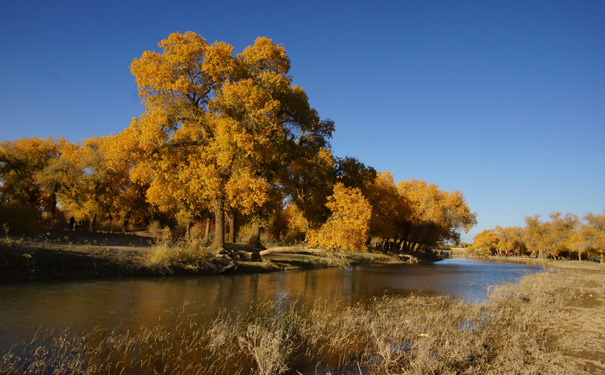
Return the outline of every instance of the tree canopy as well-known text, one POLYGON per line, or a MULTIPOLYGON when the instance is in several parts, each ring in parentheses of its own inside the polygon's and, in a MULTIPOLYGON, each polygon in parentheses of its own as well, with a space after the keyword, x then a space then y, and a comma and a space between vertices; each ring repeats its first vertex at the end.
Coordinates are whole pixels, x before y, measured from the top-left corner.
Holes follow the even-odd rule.
POLYGON ((132 63, 131 69, 139 87, 139 93, 146 108, 144 113, 122 134, 131 141, 133 152, 137 155, 134 177, 149 181, 148 198, 162 210, 174 205, 182 205, 195 212, 209 206, 213 208, 216 226, 214 247, 222 248, 224 212, 226 207, 247 214, 260 214, 269 199, 271 185, 276 183, 279 176, 276 169, 296 158, 294 144, 316 154, 321 147, 325 147, 333 129, 331 121, 322 121, 310 106, 303 90, 294 84, 288 75, 290 64, 285 49, 266 38, 260 37, 238 55, 233 55, 233 47, 223 42, 216 42, 210 45, 199 35, 189 32, 172 34, 159 44, 163 53, 146 52, 132 63))
MULTIPOLYGON (((194 223, 206 220, 206 236, 211 223, 214 227, 213 247, 218 250, 224 247, 226 227, 233 242, 240 227, 249 235, 249 243, 259 247, 261 226, 276 239, 307 240, 308 244, 328 249, 365 249, 369 244, 388 245, 390 250, 407 251, 458 240, 461 231, 466 231, 476 224, 476 214, 472 213, 460 191, 447 192, 430 182, 412 179, 396 183, 389 172, 379 172, 353 157, 333 155, 329 142, 334 131, 334 122, 319 117, 303 89, 295 84, 290 72, 290 61, 283 46, 261 36, 237 54, 227 42, 210 43, 194 32, 172 33, 158 44, 159 51, 145 51, 130 64, 144 111, 117 135, 92 137, 73 144, 64 139, 24 139, 0 143, 0 209, 29 209, 36 217, 48 217, 47 226, 65 221, 65 216, 87 221, 89 231, 109 225, 111 230, 125 230, 131 225, 147 225, 155 219, 170 227, 184 227, 187 234, 194 223)), ((585 243, 594 242, 592 232, 585 232, 585 243)))

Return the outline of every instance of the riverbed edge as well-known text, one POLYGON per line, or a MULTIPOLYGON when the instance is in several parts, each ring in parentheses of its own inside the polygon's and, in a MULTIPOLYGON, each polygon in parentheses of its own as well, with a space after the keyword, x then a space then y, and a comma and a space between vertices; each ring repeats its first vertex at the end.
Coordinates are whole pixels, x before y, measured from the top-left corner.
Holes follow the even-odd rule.
POLYGON ((4 241, 0 242, 0 283, 31 281, 66 280, 80 280, 110 278, 137 277, 199 276, 204 275, 266 273, 284 271, 295 271, 335 267, 346 268, 352 266, 367 265, 418 263, 426 263, 438 260, 434 258, 424 257, 420 254, 404 258, 397 254, 387 254, 379 252, 353 252, 349 251, 331 252, 320 252, 298 247, 281 247, 273 253, 263 256, 261 261, 237 260, 225 255, 202 258, 193 263, 151 264, 147 261, 148 255, 153 248, 148 247, 96 246, 88 244, 46 244, 24 241, 4 241))

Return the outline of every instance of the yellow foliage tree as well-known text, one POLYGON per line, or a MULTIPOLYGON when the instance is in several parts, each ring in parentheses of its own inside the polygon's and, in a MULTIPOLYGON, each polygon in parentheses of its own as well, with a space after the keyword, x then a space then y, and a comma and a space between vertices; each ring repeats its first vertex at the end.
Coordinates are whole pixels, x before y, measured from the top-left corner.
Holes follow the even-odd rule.
POLYGON ((569 214, 562 216, 560 212, 552 212, 549 216, 552 220, 545 222, 541 222, 539 214, 532 217, 526 217, 526 226, 524 230, 523 238, 528 249, 532 251, 531 255, 534 257, 537 251, 539 259, 551 256, 556 257, 563 251, 567 251, 574 246, 575 241, 573 235, 576 231, 578 224, 578 219, 575 215, 569 214))
POLYGON ((326 207, 327 198, 332 192, 334 181, 334 165, 335 161, 331 151, 322 147, 316 151, 308 147, 298 148, 297 153, 299 157, 293 159, 283 170, 285 175, 282 179, 284 182, 286 189, 294 204, 298 206, 309 223, 310 227, 315 229, 321 225, 326 220, 329 215, 329 211, 326 207))
POLYGON ((56 180, 60 186, 57 197, 66 214, 81 219, 87 219, 91 230, 95 230, 99 222, 103 219, 108 218, 111 213, 115 214, 120 211, 119 203, 129 203, 120 198, 126 191, 129 184, 128 169, 123 168, 109 162, 106 157, 108 150, 112 147, 113 137, 93 137, 76 144, 63 144, 60 155, 46 170, 46 174, 56 180))
POLYGON ((308 229, 309 223, 305 218, 302 211, 294 204, 288 204, 284 210, 284 219, 286 222, 288 231, 294 233, 298 232, 302 233, 306 233, 308 229))
POLYGON ((2 224, 7 224, 11 229, 32 230, 37 229, 44 215, 54 218, 56 210, 56 199, 57 185, 43 182, 42 176, 49 163, 58 157, 60 144, 68 142, 61 138, 54 140, 50 138, 41 139, 36 137, 0 142, 0 209, 2 209, 2 224))
POLYGON ((522 238, 523 236, 523 232, 521 228, 517 227, 509 227, 503 228, 499 226, 496 226, 495 230, 498 236, 498 250, 505 253, 514 252, 518 254, 522 254, 525 250, 525 246, 522 238))
POLYGON ((536 215, 525 218, 526 226, 524 227, 523 238, 528 250, 532 250, 530 256, 534 257, 537 251, 539 258, 543 258, 544 254, 543 245, 543 239, 546 235, 545 226, 544 228, 543 224, 540 219, 540 215, 536 215))
POLYGON ((397 239, 401 229, 410 215, 410 209, 408 201, 404 197, 400 195, 394 182, 393 177, 389 171, 377 173, 376 178, 366 188, 366 197, 372 206, 372 214, 370 228, 371 236, 383 239, 397 239))
POLYGON ((299 207, 292 203, 286 205, 280 218, 284 227, 284 239, 286 243, 302 242, 309 228, 309 222, 304 216, 303 211, 299 207))
POLYGON ((215 248, 222 249, 224 242, 224 222, 225 208, 248 214, 258 214, 270 198, 270 189, 278 175, 274 171, 288 153, 286 145, 296 142, 305 143, 309 133, 318 138, 331 133, 331 125, 321 122, 315 111, 309 107, 306 95, 302 89, 294 85, 288 74, 290 63, 283 47, 275 44, 269 39, 260 37, 240 54, 233 57, 233 49, 228 43, 216 42, 210 45, 199 35, 188 32, 183 34, 174 33, 160 43, 163 53, 148 51, 132 63, 131 70, 137 82, 145 111, 123 134, 136 158, 136 163, 132 173, 133 179, 149 183, 148 199, 162 210, 181 204, 195 213, 211 206, 215 217, 215 248))
POLYGON ((470 249, 478 251, 483 253, 489 255, 498 250, 498 246, 499 240, 498 234, 492 229, 487 229, 480 232, 475 236, 473 243, 470 249))
POLYGON ((439 189, 437 185, 420 180, 412 179, 397 184, 399 194, 408 201, 411 212, 407 221, 403 226, 401 237, 405 249, 412 249, 422 246, 434 246, 443 241, 459 241, 460 231, 468 232, 477 222, 476 214, 471 212, 461 191, 448 192, 439 189))
POLYGON ((576 251, 578 255, 578 260, 582 260, 582 253, 591 252, 600 256, 601 263, 605 263, 603 257, 605 253, 605 210, 603 215, 597 215, 589 213, 584 216, 584 222, 581 226, 572 240, 572 249, 576 251))
POLYGON ((329 197, 326 206, 331 212, 331 215, 327 222, 320 227, 319 230, 310 230, 307 234, 306 242, 311 246, 315 246, 331 250, 337 249, 350 250, 365 250, 370 228, 370 221, 372 213, 372 208, 370 204, 364 197, 359 189, 355 188, 347 188, 341 183, 334 184, 333 195, 329 197))

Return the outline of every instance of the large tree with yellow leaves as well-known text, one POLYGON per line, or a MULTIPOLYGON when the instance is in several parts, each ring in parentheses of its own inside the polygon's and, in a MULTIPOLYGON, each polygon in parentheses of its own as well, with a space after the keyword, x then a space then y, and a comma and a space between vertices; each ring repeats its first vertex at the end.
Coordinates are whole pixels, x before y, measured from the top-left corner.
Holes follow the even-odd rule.
POLYGON ((150 185, 147 195, 151 202, 161 209, 179 204, 194 212, 209 206, 214 210, 216 232, 213 246, 219 250, 224 244, 224 213, 226 208, 248 214, 259 214, 268 200, 271 186, 275 184, 278 176, 274 171, 290 159, 292 145, 320 143, 316 140, 329 137, 333 128, 330 122, 320 121, 316 111, 309 107, 307 97, 303 90, 294 84, 288 75, 290 64, 283 47, 275 44, 269 39, 260 37, 240 54, 233 56, 233 46, 223 42, 208 43, 200 36, 192 32, 172 34, 160 43, 162 53, 147 51, 132 63, 131 70, 136 79, 145 112, 122 134, 136 160, 132 175, 135 180, 147 181, 150 185))
POLYGON ((422 246, 428 247, 435 246, 440 242, 449 241, 458 241, 462 230, 466 232, 477 224, 476 213, 471 212, 461 191, 457 190, 450 192, 442 190, 435 184, 420 180, 412 179, 406 181, 401 181, 397 186, 400 196, 407 201, 411 212, 405 223, 401 226, 402 230, 398 235, 401 242, 401 247, 408 250, 412 250, 422 246))

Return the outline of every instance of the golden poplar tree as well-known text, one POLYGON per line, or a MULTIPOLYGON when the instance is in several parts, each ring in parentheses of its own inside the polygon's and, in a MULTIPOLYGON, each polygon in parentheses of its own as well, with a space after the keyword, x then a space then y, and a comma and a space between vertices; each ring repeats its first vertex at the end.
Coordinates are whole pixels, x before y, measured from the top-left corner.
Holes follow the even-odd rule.
POLYGON ((288 195, 292 201, 300 209, 311 228, 317 228, 329 217, 329 211, 325 205, 327 201, 327 197, 331 195, 334 183, 335 161, 331 151, 329 149, 321 148, 316 151, 309 147, 294 148, 298 156, 290 161, 289 165, 283 169, 283 181, 288 195))
POLYGON ((523 232, 521 228, 517 227, 508 227, 504 228, 499 226, 496 226, 495 230, 498 236, 498 250, 505 253, 514 252, 518 254, 522 254, 525 250, 525 245, 523 239, 523 232))
POLYGON ((399 194, 409 202, 410 212, 409 218, 403 226, 401 237, 405 248, 414 249, 423 246, 434 246, 443 241, 459 241, 459 231, 467 232, 477 223, 476 214, 470 211, 461 191, 446 192, 440 189, 436 184, 414 179, 397 184, 399 194))
POLYGON ((485 254, 490 255, 494 252, 498 250, 499 242, 499 237, 495 230, 491 229, 487 229, 480 232, 475 236, 472 246, 470 248, 473 250, 481 252, 485 254))
POLYGON ((525 218, 526 225, 523 232, 523 238, 529 251, 531 251, 531 257, 535 256, 537 251, 539 259, 544 257, 544 249, 543 245, 544 241, 543 239, 546 235, 546 228, 540 219, 540 215, 536 215, 525 218))
POLYGON ((66 215, 81 219, 86 219, 90 230, 96 230, 99 223, 111 215, 119 212, 120 197, 126 190, 129 184, 128 169, 120 168, 116 165, 109 162, 106 156, 113 143, 113 137, 91 137, 79 143, 62 145, 59 157, 45 171, 47 176, 51 176, 60 187, 57 194, 58 199, 66 215))
POLYGON ((582 254, 589 253, 590 252, 600 257, 601 263, 605 263, 603 257, 605 254, 605 210, 603 215, 596 215, 592 213, 588 213, 584 216, 584 220, 571 242, 573 243, 571 247, 578 255, 578 260, 582 260, 582 254))
POLYGON ((37 229, 43 217, 54 218, 56 210, 56 190, 54 186, 40 184, 38 178, 50 162, 58 156, 58 147, 64 140, 47 138, 41 139, 35 138, 24 138, 0 143, 0 207, 2 211, 3 223, 8 225, 10 229, 27 231, 37 229))
POLYGON ((260 37, 240 54, 234 56, 232 46, 223 42, 208 43, 193 31, 182 34, 174 33, 160 43, 162 53, 147 51, 132 63, 131 70, 136 79, 145 109, 144 113, 133 121, 123 135, 129 142, 137 160, 132 175, 135 180, 146 181, 150 185, 147 195, 150 201, 161 208, 181 205, 194 212, 212 207, 215 218, 215 248, 222 249, 224 241, 224 217, 226 208, 248 214, 259 214, 270 198, 270 189, 277 179, 276 168, 291 158, 288 146, 292 144, 311 144, 331 134, 332 124, 320 121, 315 110, 310 108, 304 91, 292 83, 292 79, 288 75, 290 64, 283 47, 275 44, 269 39, 260 37))
POLYGON ((570 213, 563 215, 559 212, 550 213, 551 220, 547 223, 548 229, 548 250, 552 256, 557 257, 564 252, 569 252, 574 243, 574 238, 579 227, 579 220, 577 216, 570 213))
POLYGON ((310 230, 307 234, 306 242, 311 246, 316 246, 330 250, 338 249, 347 250, 365 250, 370 228, 370 221, 372 213, 372 208, 370 204, 364 197, 359 188, 347 188, 341 183, 334 184, 333 194, 328 199, 326 206, 330 210, 331 215, 327 222, 320 227, 319 230, 310 230))
POLYGON ((372 206, 372 214, 370 227, 371 235, 384 240, 395 240, 399 239, 403 227, 411 212, 407 199, 399 194, 392 175, 389 171, 377 173, 376 177, 366 188, 366 197, 372 206))

